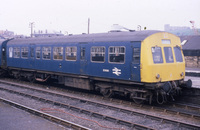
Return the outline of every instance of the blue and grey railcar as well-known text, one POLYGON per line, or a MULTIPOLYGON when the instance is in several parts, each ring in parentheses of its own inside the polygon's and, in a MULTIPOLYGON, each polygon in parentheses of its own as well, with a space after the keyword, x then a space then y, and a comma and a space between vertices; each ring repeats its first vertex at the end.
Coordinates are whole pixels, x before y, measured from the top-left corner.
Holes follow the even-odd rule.
MULTIPOLYGON (((17 78, 25 77, 31 81, 37 80, 40 81, 46 81, 51 78, 56 79, 59 83, 67 86, 90 90, 98 90, 105 96, 110 96, 116 93, 130 96, 135 102, 149 101, 151 103, 154 98, 157 98, 157 102, 162 103, 168 98, 158 99, 160 97, 165 97, 168 95, 172 96, 177 94, 181 87, 186 86, 184 81, 185 71, 185 63, 180 44, 180 39, 176 36, 169 33, 157 31, 136 31, 134 32, 120 32, 96 34, 89 34, 66 36, 42 38, 32 38, 16 39, 7 41, 5 45, 6 49, 6 55, 2 57, 6 59, 6 63, 2 63, 2 67, 8 69, 10 74, 17 78)), ((186 83, 189 84, 190 80, 186 83)))

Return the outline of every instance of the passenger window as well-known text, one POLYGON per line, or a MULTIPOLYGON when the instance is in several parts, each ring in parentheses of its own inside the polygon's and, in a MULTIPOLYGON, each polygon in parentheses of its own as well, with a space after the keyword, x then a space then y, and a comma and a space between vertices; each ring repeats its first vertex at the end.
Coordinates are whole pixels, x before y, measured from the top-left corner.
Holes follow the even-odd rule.
POLYGON ((14 50, 14 58, 20 58, 20 48, 19 47, 15 47, 14 50))
POLYGON ((91 50, 91 61, 94 62, 104 62, 105 60, 105 47, 92 47, 91 50))
POLYGON ((173 57, 172 48, 170 47, 164 47, 164 51, 165 55, 166 63, 173 63, 174 61, 173 57))
POLYGON ((41 48, 40 47, 36 47, 36 59, 40 59, 41 48))
POLYGON ((154 63, 163 63, 163 60, 161 47, 152 47, 152 54, 154 63))
POLYGON ((183 62, 182 54, 181 49, 179 46, 175 46, 177 47, 174 47, 174 51, 176 60, 176 62, 183 62))
POLYGON ((42 54, 43 52, 43 59, 46 60, 50 60, 51 54, 51 47, 43 47, 42 54))
POLYGON ((125 47, 121 47, 118 46, 114 47, 109 47, 109 62, 112 63, 124 63, 125 61, 125 47))
POLYGON ((133 48, 133 63, 135 64, 139 64, 140 62, 140 48, 133 48))
POLYGON ((66 47, 66 60, 71 61, 76 61, 77 55, 77 47, 66 47))
POLYGON ((28 56, 28 47, 22 47, 21 50, 21 56, 22 58, 26 58, 27 60, 28 56))
POLYGON ((13 47, 10 47, 9 50, 9 58, 12 58, 13 56, 13 47))
POLYGON ((53 59, 56 60, 63 60, 63 47, 54 47, 53 50, 53 59))

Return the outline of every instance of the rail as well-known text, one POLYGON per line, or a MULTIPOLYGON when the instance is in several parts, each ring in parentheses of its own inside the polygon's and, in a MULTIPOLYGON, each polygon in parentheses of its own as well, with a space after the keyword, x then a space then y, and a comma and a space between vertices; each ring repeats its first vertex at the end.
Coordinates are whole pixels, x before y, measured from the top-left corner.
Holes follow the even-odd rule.
POLYGON ((0 101, 1 101, 15 107, 26 111, 30 113, 41 117, 51 121, 62 125, 65 126, 75 129, 82 130, 90 130, 92 129, 88 128, 85 127, 72 122, 67 121, 62 119, 46 113, 36 110, 26 106, 20 104, 9 100, 5 99, 1 97, 0 96, 0 101))

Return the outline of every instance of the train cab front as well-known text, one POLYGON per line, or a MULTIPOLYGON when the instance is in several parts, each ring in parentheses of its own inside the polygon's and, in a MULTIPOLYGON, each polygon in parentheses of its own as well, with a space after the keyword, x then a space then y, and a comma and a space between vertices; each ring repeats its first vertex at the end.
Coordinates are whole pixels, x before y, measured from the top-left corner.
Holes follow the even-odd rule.
POLYGON ((153 94, 155 98, 159 104, 163 104, 165 102, 170 98, 174 101, 174 96, 180 94, 182 88, 186 87, 188 88, 192 86, 192 80, 184 81, 185 75, 185 62, 184 57, 182 52, 182 48, 180 42, 180 38, 172 34, 164 32, 160 32, 160 33, 155 34, 147 38, 143 41, 141 49, 142 49, 141 60, 141 81, 146 83, 151 84, 154 86, 154 94, 153 94))

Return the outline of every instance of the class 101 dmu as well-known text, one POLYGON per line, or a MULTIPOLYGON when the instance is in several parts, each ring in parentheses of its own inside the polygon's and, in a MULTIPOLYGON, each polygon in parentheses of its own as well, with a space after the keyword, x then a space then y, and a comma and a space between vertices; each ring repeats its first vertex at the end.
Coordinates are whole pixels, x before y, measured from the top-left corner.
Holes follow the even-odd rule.
POLYGON ((7 74, 18 79, 22 78, 26 78, 31 81, 36 81, 46 82, 49 80, 54 79, 58 84, 63 84, 67 87, 72 87, 89 90, 98 91, 107 97, 118 94, 130 97, 135 103, 141 103, 145 101, 151 103, 155 101, 161 104, 174 97, 180 94, 181 90, 185 87, 190 88, 192 84, 191 80, 184 81, 185 75, 185 62, 180 41, 180 38, 170 33, 159 31, 143 30, 145 31, 118 32, 114 32, 95 34, 89 34, 49 37, 19 38, 6 40, 0 43, 1 55, 0 65, 1 67, 1 75, 7 74))

